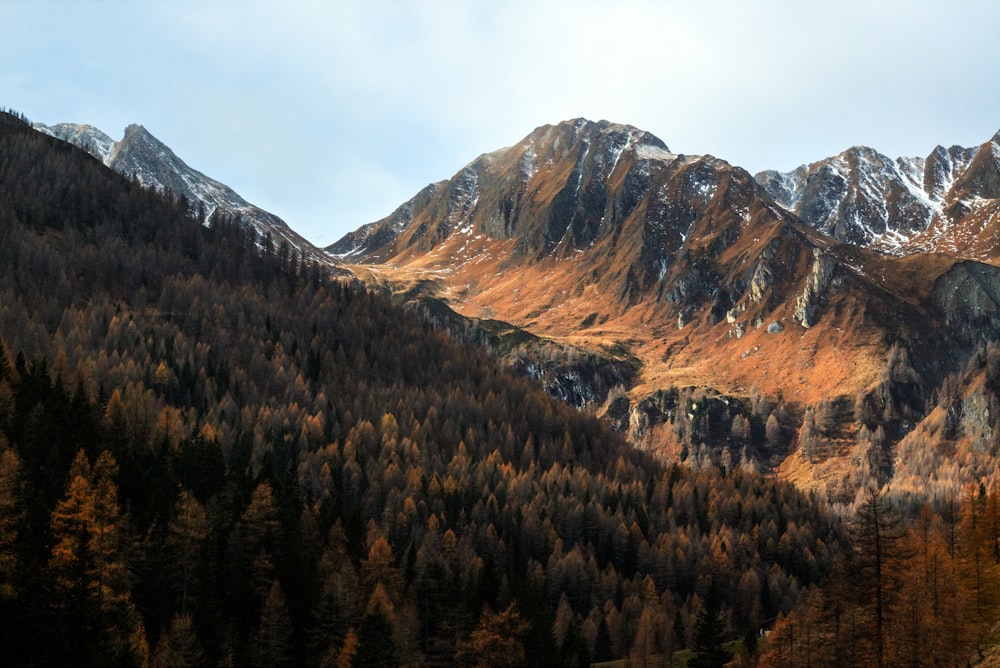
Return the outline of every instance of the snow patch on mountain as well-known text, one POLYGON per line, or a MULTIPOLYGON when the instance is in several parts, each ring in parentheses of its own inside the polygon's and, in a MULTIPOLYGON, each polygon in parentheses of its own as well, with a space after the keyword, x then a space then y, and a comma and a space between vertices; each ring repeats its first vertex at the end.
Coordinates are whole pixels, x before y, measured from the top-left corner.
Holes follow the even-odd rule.
POLYGON ((646 143, 641 143, 636 146, 636 158, 642 160, 653 160, 665 162, 673 162, 677 157, 677 155, 662 147, 654 144, 646 143))
POLYGON ((787 172, 765 171, 754 177, 775 201, 813 227, 840 240, 894 254, 913 252, 911 242, 922 234, 928 238, 942 238, 949 233, 950 221, 944 211, 958 200, 952 192, 956 183, 969 167, 977 150, 958 147, 947 149, 937 146, 926 159, 914 157, 891 159, 868 147, 854 147, 837 155, 787 172))
POLYGON ((110 162, 115 143, 113 139, 98 129, 90 125, 73 123, 60 123, 49 127, 40 123, 34 123, 33 128, 43 133, 73 144, 85 150, 106 165, 110 167, 110 162))

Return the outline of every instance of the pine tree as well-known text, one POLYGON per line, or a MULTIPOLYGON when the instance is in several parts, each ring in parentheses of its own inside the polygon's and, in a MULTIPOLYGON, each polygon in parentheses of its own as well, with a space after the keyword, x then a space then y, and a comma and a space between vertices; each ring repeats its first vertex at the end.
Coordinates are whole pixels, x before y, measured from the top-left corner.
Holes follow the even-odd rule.
POLYGON ((713 583, 705 599, 704 606, 698 615, 695 628, 694 639, 694 648, 695 656, 688 663, 689 668, 720 668, 730 661, 731 654, 722 647, 726 636, 725 620, 722 615, 720 601, 713 583))

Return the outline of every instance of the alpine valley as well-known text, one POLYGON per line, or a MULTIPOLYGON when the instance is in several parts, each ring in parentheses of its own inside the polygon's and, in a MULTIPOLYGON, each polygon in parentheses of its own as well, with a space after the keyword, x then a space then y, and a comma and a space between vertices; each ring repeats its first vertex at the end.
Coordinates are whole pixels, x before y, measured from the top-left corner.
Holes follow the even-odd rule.
POLYGON ((86 124, 33 125, 21 114, 0 112, 0 655, 6 665, 255 666, 703 666, 820 667, 997 665, 1000 660, 1000 236, 1000 134, 977 148, 934 148, 926 158, 891 159, 862 146, 786 173, 750 173, 713 156, 678 155, 659 139, 632 126, 578 119, 538 128, 514 146, 487 154, 326 249, 316 248, 281 220, 188 165, 138 124, 117 141, 86 124))
POLYGON ((921 497, 952 494, 968 482, 992 481, 1000 438, 1000 413, 976 368, 1000 331, 1000 132, 979 147, 934 147, 925 158, 889 158, 868 147, 857 147, 786 173, 766 171, 754 176, 713 156, 675 155, 660 138, 628 125, 577 119, 538 128, 514 146, 480 156, 447 181, 431 184, 384 219, 364 226, 324 250, 315 248, 278 217, 249 204, 231 189, 191 168, 140 125, 129 125, 119 143, 92 126, 69 123, 34 128, 82 147, 112 169, 185 199, 205 220, 217 211, 238 218, 308 261, 319 262, 423 307, 454 333, 487 346, 510 366, 535 378, 556 398, 603 417, 634 444, 668 460, 704 465, 745 466, 778 476, 846 505, 872 480, 921 497))

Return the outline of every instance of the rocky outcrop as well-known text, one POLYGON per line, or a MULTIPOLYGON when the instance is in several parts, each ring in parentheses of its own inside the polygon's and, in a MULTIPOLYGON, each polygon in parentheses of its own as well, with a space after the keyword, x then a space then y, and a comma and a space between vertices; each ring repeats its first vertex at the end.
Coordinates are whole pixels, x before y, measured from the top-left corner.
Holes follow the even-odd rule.
POLYGON ((634 361, 622 361, 568 350, 558 354, 550 350, 528 350, 514 362, 513 367, 538 381, 548 394, 576 408, 581 409, 605 402, 613 387, 630 386, 634 381, 637 370, 634 361))
POLYGON ((759 303, 763 298, 765 293, 773 282, 773 273, 770 266, 763 260, 758 263, 751 279, 749 293, 750 299, 755 303, 759 303))
POLYGON ((989 265, 973 262, 962 262, 953 267, 936 281, 931 298, 943 322, 945 330, 953 341, 954 354, 959 349, 969 352, 987 341, 1000 339, 1000 269, 989 265))
POLYGON ((811 271, 807 278, 805 288, 797 299, 793 318, 807 328, 811 327, 816 324, 820 305, 826 290, 833 278, 837 263, 835 258, 831 255, 825 254, 818 248, 813 248, 814 260, 811 271))

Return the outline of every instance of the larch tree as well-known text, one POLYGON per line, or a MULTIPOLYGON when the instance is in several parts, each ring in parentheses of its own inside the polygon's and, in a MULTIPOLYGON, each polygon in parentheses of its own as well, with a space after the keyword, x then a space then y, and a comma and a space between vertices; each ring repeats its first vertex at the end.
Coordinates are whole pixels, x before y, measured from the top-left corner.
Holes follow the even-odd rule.
POLYGON ((902 575, 900 569, 907 555, 901 516, 891 507, 883 489, 873 486, 867 490, 850 529, 855 546, 860 590, 862 601, 870 608, 872 621, 873 664, 881 668, 885 663, 887 655, 886 636, 888 620, 891 616, 900 591, 902 575))
POLYGON ((372 668, 396 665, 398 661, 398 654, 394 636, 394 623, 395 619, 394 608, 383 585, 380 581, 376 584, 357 632, 358 644, 352 665, 358 668, 372 668))
POLYGON ((169 557, 167 564, 171 577, 173 589, 180 594, 181 613, 187 612, 191 601, 198 596, 201 584, 200 577, 203 553, 210 529, 209 519, 204 508, 193 495, 182 489, 175 506, 174 516, 169 523, 166 547, 169 557))
POLYGON ((92 647, 93 660, 119 661, 134 653, 134 631, 139 621, 131 596, 131 574, 128 567, 127 520, 119 508, 117 487, 114 481, 118 469, 113 457, 107 451, 101 452, 92 469, 84 451, 79 450, 71 468, 66 493, 53 510, 51 523, 53 539, 49 567, 54 577, 58 604, 67 623, 81 635, 82 647, 92 647))
POLYGON ((192 668, 204 664, 205 658, 191 614, 180 613, 171 620, 170 628, 162 634, 156 646, 152 659, 152 668, 192 668))
POLYGON ((12 601, 16 596, 15 576, 18 564, 17 545, 19 527, 23 514, 21 494, 22 489, 21 478, 21 463, 17 453, 6 445, 4 437, 0 434, 0 601, 12 601))
POLYGON ((251 643, 251 662, 254 667, 271 668, 287 664, 290 660, 293 643, 293 628, 282 589, 279 583, 276 579, 271 585, 260 614, 260 621, 251 643))
POLYGON ((478 625, 469 635, 468 640, 460 646, 458 658, 469 660, 478 668, 503 668, 523 665, 525 661, 525 650, 523 639, 529 628, 529 623, 522 619, 515 603, 511 603, 508 607, 499 612, 493 612, 488 606, 482 611, 478 625))
POLYGON ((230 537, 230 552, 235 568, 233 573, 241 578, 236 584, 241 587, 250 586, 261 601, 267 595, 274 577, 274 561, 280 527, 278 512, 271 485, 266 482, 261 482, 254 488, 250 501, 230 537))

